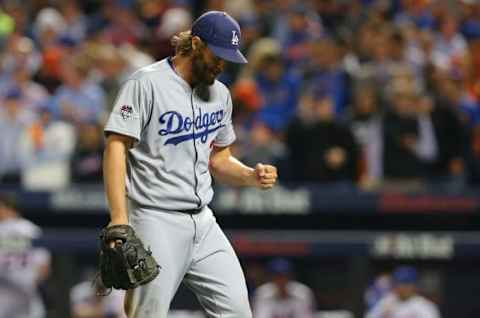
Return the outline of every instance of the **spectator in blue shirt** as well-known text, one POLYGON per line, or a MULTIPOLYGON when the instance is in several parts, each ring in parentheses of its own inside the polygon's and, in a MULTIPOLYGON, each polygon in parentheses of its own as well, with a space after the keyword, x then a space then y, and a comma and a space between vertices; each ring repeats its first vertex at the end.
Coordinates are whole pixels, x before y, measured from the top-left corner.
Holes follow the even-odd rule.
POLYGON ((281 57, 278 55, 267 55, 260 61, 255 78, 257 87, 262 98, 262 104, 258 113, 258 119, 266 124, 270 128, 274 130, 280 130, 286 126, 294 113, 299 93, 300 85, 300 78, 285 70, 281 57))
POLYGON ((53 106, 57 115, 68 121, 75 122, 82 122, 99 120, 105 109, 105 93, 99 85, 88 78, 90 67, 88 59, 85 57, 77 55, 67 59, 62 63, 61 72, 61 76, 63 80, 63 84, 56 91, 52 101, 53 106))
POLYGON ((22 98, 21 91, 17 89, 10 89, 1 104, 0 111, 0 134, 3 138, 0 138, 0 182, 3 183, 19 184, 21 179, 21 172, 23 167, 23 163, 29 159, 22 158, 20 151, 19 142, 22 136, 31 125, 35 119, 34 114, 23 106, 21 102, 22 98))
POLYGON ((343 68, 340 59, 340 50, 333 40, 327 39, 322 39, 324 40, 312 44, 311 56, 312 56, 311 66, 309 68, 309 74, 307 74, 309 85, 328 94, 333 99, 335 115, 341 115, 348 101, 350 92, 350 78, 343 68))

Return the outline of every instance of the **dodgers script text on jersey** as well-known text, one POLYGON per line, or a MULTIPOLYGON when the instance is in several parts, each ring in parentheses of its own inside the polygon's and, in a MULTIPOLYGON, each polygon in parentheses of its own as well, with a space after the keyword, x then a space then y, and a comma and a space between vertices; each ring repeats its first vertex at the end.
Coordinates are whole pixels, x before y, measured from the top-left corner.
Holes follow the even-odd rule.
POLYGON ((200 139, 202 143, 206 143, 209 134, 225 126, 222 122, 224 115, 224 110, 219 110, 211 113, 207 112, 203 113, 200 107, 199 114, 194 118, 187 116, 183 116, 179 112, 173 111, 168 111, 160 116, 159 121, 163 128, 158 131, 160 136, 174 135, 174 137, 168 138, 163 145, 171 144, 175 145, 188 140, 201 138, 200 139))

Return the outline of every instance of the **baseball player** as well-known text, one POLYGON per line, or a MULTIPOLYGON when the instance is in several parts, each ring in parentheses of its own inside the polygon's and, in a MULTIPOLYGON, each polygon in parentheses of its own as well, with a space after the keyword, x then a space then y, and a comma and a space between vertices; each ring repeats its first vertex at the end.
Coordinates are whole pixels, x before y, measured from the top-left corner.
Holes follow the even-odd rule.
POLYGON ((241 34, 238 23, 225 12, 211 11, 199 17, 193 24, 191 30, 181 33, 172 39, 176 52, 174 56, 145 67, 134 73, 121 88, 106 126, 106 146, 104 160, 104 181, 111 219, 110 226, 128 224, 135 230, 136 234, 151 250, 160 267, 159 275, 151 282, 128 291, 125 305, 128 318, 166 317, 170 303, 182 280, 196 295, 209 317, 246 318, 251 316, 244 276, 235 252, 217 223, 208 205, 213 197, 212 176, 217 181, 239 186, 251 186, 263 189, 273 188, 277 178, 276 167, 259 163, 253 168, 246 166, 233 157, 229 147, 236 140, 232 124, 232 101, 228 89, 214 78, 222 72, 225 62, 247 63, 239 49, 241 34))
POLYGON ((415 317, 428 318, 440 318, 439 310, 435 304, 417 293, 416 282, 417 284, 417 274, 414 268, 406 266, 403 266, 396 269, 392 275, 393 283, 393 292, 387 295, 381 300, 367 313, 366 318, 411 318, 415 317))
POLYGON ((37 226, 19 215, 15 208, 14 199, 8 196, 0 196, 0 318, 42 318, 46 317, 46 311, 44 305, 37 288, 40 283, 47 279, 50 271, 50 253, 46 249, 32 246, 32 240, 38 238, 41 234, 41 229, 37 226))
POLYGON ((70 291, 70 298, 71 318, 125 318, 123 307, 124 291, 118 290, 112 291, 108 296, 104 297, 96 294, 92 285, 93 273, 91 276, 88 270, 87 279, 80 282, 72 287, 70 291))
POLYGON ((272 281, 258 287, 255 293, 253 303, 253 310, 255 318, 313 318, 315 304, 313 291, 307 286, 299 282, 292 279, 292 265, 285 259, 274 259, 268 265, 268 269, 272 276, 272 281))

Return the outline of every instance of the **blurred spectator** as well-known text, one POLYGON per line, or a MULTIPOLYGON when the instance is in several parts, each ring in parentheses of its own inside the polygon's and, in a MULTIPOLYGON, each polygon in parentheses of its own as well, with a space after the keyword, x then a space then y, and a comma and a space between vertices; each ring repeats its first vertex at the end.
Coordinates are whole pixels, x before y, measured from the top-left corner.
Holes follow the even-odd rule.
POLYGON ((6 43, 5 50, 2 55, 1 64, 2 78, 7 77, 11 77, 15 69, 21 69, 30 74, 36 73, 41 63, 40 53, 35 49, 33 41, 29 38, 24 36, 11 35, 6 43))
POLYGON ((255 292, 253 303, 253 316, 257 318, 273 318, 280 317, 303 318, 311 318, 314 316, 315 304, 313 292, 309 287, 293 279, 293 271, 291 263, 285 259, 274 259, 268 265, 268 270, 272 275, 271 282, 261 285, 255 292))
POLYGON ((53 119, 50 109, 46 105, 38 110, 39 116, 37 120, 27 129, 19 140, 20 154, 20 158, 25 158, 22 174, 22 182, 24 187, 30 190, 52 190, 61 188, 67 186, 70 181, 70 161, 76 141, 76 133, 74 127, 70 124, 66 122, 53 119))
POLYGON ((101 87, 96 83, 89 79, 89 75, 91 67, 91 61, 84 56, 80 55, 75 55, 64 60, 61 65, 61 76, 63 83, 57 90, 53 98, 52 102, 56 116, 73 123, 92 121, 99 120, 105 111, 105 96, 101 87))
POLYGON ((336 36, 341 30, 345 25, 345 23, 351 23, 354 21, 348 21, 349 19, 361 14, 359 11, 359 7, 361 7, 361 1, 345 1, 326 0, 322 1, 313 1, 316 11, 321 18, 321 24, 332 36, 336 36))
POLYGON ((459 3, 461 15, 462 20, 461 21, 460 30, 462 34, 466 39, 471 40, 478 39, 480 36, 480 22, 477 18, 478 13, 479 5, 476 1, 463 0, 459 3))
POLYGON ((10 83, 5 83, 3 92, 1 93, 3 98, 7 92, 13 89, 18 89, 21 94, 21 104, 27 109, 34 111, 42 104, 45 103, 50 96, 44 87, 32 81, 31 75, 27 69, 19 67, 14 70, 12 76, 10 83))
POLYGON ((35 118, 34 114, 21 103, 22 97, 21 91, 17 89, 12 89, 7 92, 0 108, 0 133, 2 137, 0 140, 0 179, 2 183, 6 183, 19 184, 21 178, 21 174, 24 163, 30 161, 31 158, 22 158, 19 143, 21 137, 32 124, 35 118))
POLYGON ((105 296, 98 295, 92 283, 94 274, 92 271, 87 271, 86 276, 84 281, 80 282, 72 287, 70 293, 70 310, 72 318, 126 318, 123 308, 124 291, 117 290, 113 289, 109 295, 105 296))
POLYGON ((434 43, 433 56, 432 56, 434 64, 439 67, 450 69, 454 64, 456 59, 462 58, 467 53, 467 44, 464 38, 458 31, 458 23, 456 17, 449 13, 443 16, 439 22, 439 32, 436 37, 434 43))
POLYGON ((149 0, 143 0, 138 2, 140 18, 145 26, 150 29, 156 29, 160 24, 164 14, 169 8, 170 3, 167 1, 149 0))
POLYGON ((116 95, 121 85, 126 79, 130 72, 129 63, 127 59, 121 54, 121 50, 108 43, 103 44, 95 44, 87 47, 86 51, 96 67, 96 78, 105 93, 107 112, 110 111, 113 106, 116 95))
POLYGON ((302 72, 306 66, 311 55, 309 55, 309 47, 312 41, 318 39, 321 32, 321 28, 318 19, 315 15, 314 11, 310 10, 305 3, 298 2, 290 6, 287 18, 288 23, 287 30, 282 36, 278 38, 282 47, 283 57, 286 68, 292 71, 302 72))
POLYGON ((66 24, 66 28, 62 32, 62 36, 72 39, 72 41, 78 42, 84 39, 86 35, 87 29, 87 18, 80 9, 78 0, 71 0, 73 1, 60 2, 60 11, 64 19, 66 24))
POLYGON ((270 36, 275 37, 275 34, 281 34, 284 32, 285 22, 286 7, 293 1, 289 0, 285 1, 280 1, 253 1, 254 11, 257 16, 258 20, 258 29, 261 37, 265 37, 270 36), (274 29, 280 29, 278 32, 274 33, 274 29), (278 27, 280 23, 281 27, 278 27))
POLYGON ((57 40, 67 28, 67 23, 61 13, 57 9, 50 7, 46 7, 39 11, 34 22, 34 36, 37 43, 40 48, 44 49, 54 44, 57 40))
MULTIPOLYGON (((180 32, 188 30, 190 27, 192 22, 192 18, 191 14, 187 9, 183 8, 168 8, 163 14, 161 18, 161 22, 156 31, 158 39, 155 44, 155 49, 154 55, 155 59, 159 60, 174 54, 174 50, 171 44, 171 37, 176 34, 180 32)), ((242 34, 243 36, 244 30, 243 29, 242 34)))
POLYGON ((324 91, 332 97, 334 104, 336 114, 342 114, 345 107, 348 101, 350 92, 350 78, 344 69, 342 69, 341 57, 340 49, 333 40, 327 39, 323 39, 312 44, 311 53, 312 61, 307 73, 308 85, 324 91))
POLYGON ((34 78, 37 82, 45 87, 51 95, 53 94, 62 83, 61 74, 61 65, 64 59, 75 54, 75 53, 78 48, 76 47, 77 43, 70 38, 66 37, 60 37, 53 43, 46 47, 42 51, 42 62, 40 67, 34 78))
POLYGON ((384 177, 391 181, 419 180, 420 178, 428 176, 427 165, 435 161, 438 156, 438 141, 434 133, 433 123, 429 114, 422 114, 420 117, 417 106, 419 94, 407 79, 400 78, 392 82, 389 99, 389 105, 383 122, 384 132, 384 148, 383 163, 384 177))
POLYGON ((380 301, 367 313, 366 318, 380 318, 389 317, 394 318, 407 317, 440 318, 440 314, 436 305, 432 302, 419 294, 417 288, 417 273, 415 269, 407 266, 402 267, 398 267, 392 274, 393 282, 393 292, 387 295, 380 301))
POLYGON ((124 60, 128 62, 128 67, 126 70, 126 75, 129 75, 140 68, 146 66, 155 62, 150 54, 141 50, 137 47, 127 43, 119 47, 118 49, 124 60))
POLYGON ((240 129, 245 127, 249 125, 252 119, 254 113, 261 107, 262 101, 255 82, 250 79, 241 79, 236 82, 232 89, 232 101, 235 108, 233 115, 233 121, 236 126, 244 126, 242 127, 237 127, 240 129))
POLYGON ((353 136, 349 129, 334 120, 334 107, 332 99, 322 91, 318 92, 314 90, 303 97, 299 107, 298 117, 292 121, 287 130, 286 138, 291 164, 295 171, 294 175, 297 181, 320 182, 346 182, 353 185, 358 175, 359 152, 353 136))
POLYGON ((480 123, 480 107, 478 103, 464 88, 462 80, 455 80, 447 77, 446 74, 440 72, 437 78, 437 87, 438 97, 457 113, 460 114, 460 118, 464 125, 470 128, 480 123))
POLYGON ((0 77, 0 98, 3 98, 11 89, 18 89, 21 93, 21 104, 33 111, 41 104, 46 101, 49 95, 45 88, 32 80, 32 76, 38 67, 39 62, 39 56, 34 49, 33 43, 28 37, 12 37, 9 42, 8 50, 3 58, 2 73, 0 77))
POLYGON ((417 102, 417 110, 420 120, 431 120, 434 131, 434 136, 437 141, 437 155, 430 165, 430 176, 434 182, 441 182, 443 178, 451 179, 454 178, 463 178, 463 174, 465 170, 464 165, 464 161, 465 133, 457 114, 452 109, 438 101, 436 101, 429 96, 421 96, 417 102))
POLYGON ((79 125, 79 129, 82 133, 80 135, 73 154, 71 164, 72 180, 75 182, 88 182, 92 183, 102 179, 102 172, 103 142, 103 136, 102 129, 97 122, 86 122, 79 125))
POLYGON ((138 45, 142 39, 146 37, 148 33, 146 28, 135 14, 133 1, 113 1, 109 7, 110 12, 109 23, 102 32, 102 37, 107 41, 115 45, 129 44, 138 45))
POLYGON ((376 185, 382 180, 383 174, 383 138, 382 115, 376 90, 371 86, 367 84, 358 84, 355 90, 354 97, 349 122, 352 132, 355 137, 357 144, 361 146, 361 152, 363 172, 361 174, 363 177, 361 181, 363 186, 370 187, 376 185))
POLYGON ((258 120, 266 124, 270 129, 278 131, 285 128, 294 113, 298 98, 300 87, 300 82, 298 77, 286 70, 281 58, 279 47, 275 47, 274 43, 260 42, 255 49, 259 51, 264 50, 259 46, 262 44, 271 45, 270 49, 263 52, 256 52, 258 55, 254 59, 254 77, 262 102, 257 116, 258 120))
POLYGON ((246 164, 252 166, 259 162, 268 162, 275 164, 284 157, 286 151, 285 146, 274 133, 274 132, 261 122, 256 122, 251 128, 248 140, 249 140, 246 144, 243 152, 242 161, 246 164))
POLYGON ((412 25, 421 29, 429 28, 433 28, 435 25, 435 20, 430 9, 431 4, 430 1, 426 1, 422 0, 419 1, 415 0, 401 0, 401 9, 396 15, 394 21, 397 25, 401 26, 412 25))
POLYGON ((417 40, 418 34, 410 35, 411 39, 409 40, 405 34, 400 30, 393 30, 389 35, 388 43, 389 55, 393 67, 400 68, 404 68, 410 70, 415 77, 415 81, 423 84, 423 69, 425 65, 425 58, 424 54, 418 46, 417 40))
POLYGON ((0 198, 0 269, 0 317, 19 318, 27 317, 30 318, 46 318, 47 316, 43 302, 38 292, 39 285, 46 280, 50 272, 50 255, 49 251, 43 248, 31 246, 34 239, 38 239, 42 234, 40 228, 26 219, 22 218, 16 210, 14 198, 9 195, 2 195, 0 198))

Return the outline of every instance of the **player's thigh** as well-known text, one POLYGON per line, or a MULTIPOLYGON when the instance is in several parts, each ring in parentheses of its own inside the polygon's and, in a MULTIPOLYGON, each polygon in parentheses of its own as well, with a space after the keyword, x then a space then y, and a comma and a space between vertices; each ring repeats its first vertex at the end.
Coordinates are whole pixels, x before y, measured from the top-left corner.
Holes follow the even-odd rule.
POLYGON ((195 293, 199 301, 206 311, 209 317, 236 318, 247 318, 251 317, 251 311, 248 299, 248 294, 244 275, 238 259, 233 249, 225 236, 217 224, 215 223, 205 239, 202 243, 201 251, 194 255, 203 255, 195 260, 186 274, 184 281, 189 288, 195 293))
POLYGON ((126 312, 129 318, 151 318, 149 317, 161 318, 166 317, 170 303, 183 278, 190 263, 192 248, 192 233, 185 224, 184 216, 157 212, 163 214, 159 215, 137 215, 129 219, 130 223, 138 236, 143 242, 146 247, 151 249, 152 253, 160 267, 159 275, 151 282, 136 288, 128 292, 125 301, 126 312))

